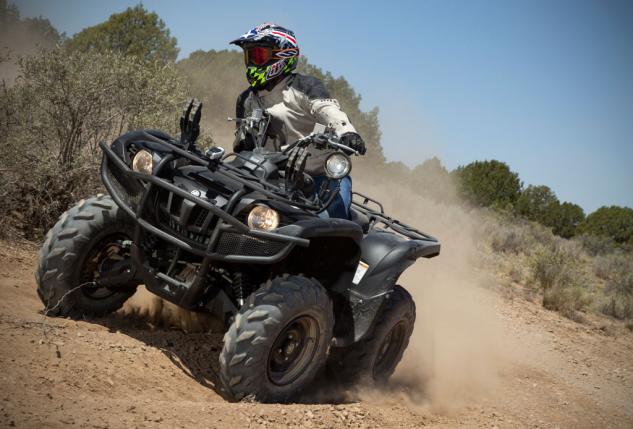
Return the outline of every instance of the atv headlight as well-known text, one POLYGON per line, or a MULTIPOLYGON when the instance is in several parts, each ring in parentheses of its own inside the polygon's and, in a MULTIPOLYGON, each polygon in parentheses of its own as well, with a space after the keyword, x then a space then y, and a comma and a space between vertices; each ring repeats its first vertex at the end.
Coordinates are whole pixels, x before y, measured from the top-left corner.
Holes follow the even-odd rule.
POLYGON ((248 226, 253 229, 265 230, 267 231, 275 229, 279 224, 279 214, 274 210, 266 206, 262 205, 256 205, 250 212, 247 219, 248 226))
POLYGON ((348 175, 351 169, 351 162, 349 158, 345 155, 339 152, 335 152, 328 157, 325 162, 325 170, 328 177, 335 179, 340 179, 348 175))
POLYGON ((151 153, 145 150, 140 150, 134 157, 132 163, 132 169, 136 172, 143 173, 151 176, 153 169, 153 157, 151 153))

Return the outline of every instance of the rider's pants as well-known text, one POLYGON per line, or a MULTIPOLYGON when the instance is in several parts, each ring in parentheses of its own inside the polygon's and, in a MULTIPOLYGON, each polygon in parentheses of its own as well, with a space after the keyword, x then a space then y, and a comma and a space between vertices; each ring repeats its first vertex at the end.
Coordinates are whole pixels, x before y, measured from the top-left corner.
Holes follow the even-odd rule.
MULTIPOLYGON (((330 217, 346 219, 350 219, 350 210, 352 198, 352 181, 350 176, 347 176, 339 181, 335 180, 331 180, 328 189, 333 192, 338 186, 339 192, 327 209, 327 212, 330 217)), ((316 188, 318 191, 322 183, 329 178, 325 176, 317 176, 319 177, 314 177, 316 188)))

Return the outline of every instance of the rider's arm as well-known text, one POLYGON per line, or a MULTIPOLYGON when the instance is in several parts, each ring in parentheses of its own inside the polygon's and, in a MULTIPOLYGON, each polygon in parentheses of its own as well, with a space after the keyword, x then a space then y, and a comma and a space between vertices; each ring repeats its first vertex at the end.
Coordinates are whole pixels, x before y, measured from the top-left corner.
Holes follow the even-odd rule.
POLYGON ((350 121, 346 113, 342 111, 338 102, 336 99, 328 98, 322 98, 318 99, 309 100, 310 112, 316 122, 327 126, 333 129, 338 136, 348 132, 356 132, 356 130, 350 121))
POLYGON ((303 109, 313 118, 315 122, 332 128, 339 136, 347 132, 356 132, 347 115, 341 110, 339 102, 331 97, 327 89, 321 80, 310 76, 297 75, 291 84, 302 94, 302 100, 303 109))
POLYGON ((366 151, 364 142, 350 121, 346 113, 342 111, 337 100, 332 98, 322 82, 316 78, 298 75, 292 84, 303 94, 303 100, 304 110, 310 114, 315 122, 326 126, 334 130, 337 135, 341 137, 341 142, 356 150, 362 155, 366 151))

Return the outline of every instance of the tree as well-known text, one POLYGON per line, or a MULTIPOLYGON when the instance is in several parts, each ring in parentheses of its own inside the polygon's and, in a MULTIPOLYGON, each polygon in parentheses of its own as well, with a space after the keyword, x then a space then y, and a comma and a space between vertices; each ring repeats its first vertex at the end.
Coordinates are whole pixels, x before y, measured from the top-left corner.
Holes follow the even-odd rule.
POLYGON ((580 232, 600 236, 605 236, 610 238, 620 244, 628 243, 633 245, 633 208, 613 206, 608 207, 604 206, 589 215, 579 227, 580 232))
POLYGON ((558 199, 552 190, 546 186, 537 186, 529 185, 526 189, 522 191, 515 205, 515 212, 520 215, 530 220, 536 221, 545 224, 545 220, 549 210, 555 205, 559 204, 558 199))
POLYGON ((502 207, 513 206, 519 197, 522 185, 517 173, 511 171, 508 165, 502 162, 495 160, 488 161, 476 161, 464 166, 460 166, 453 172, 458 181, 458 186, 461 196, 470 202, 476 205, 486 207, 502 207))
POLYGON ((583 209, 578 205, 568 202, 560 203, 557 201, 550 205, 546 211, 542 223, 547 226, 551 227, 554 234, 558 235, 564 238, 570 238, 576 235, 578 225, 586 218, 583 209))
POLYGON ((140 4, 134 7, 130 7, 121 13, 111 15, 108 20, 95 26, 86 28, 67 41, 67 48, 84 52, 91 50, 102 52, 110 50, 125 56, 134 56, 148 62, 157 61, 164 63, 175 61, 179 51, 176 38, 171 36, 163 20, 154 12, 149 12, 140 4))

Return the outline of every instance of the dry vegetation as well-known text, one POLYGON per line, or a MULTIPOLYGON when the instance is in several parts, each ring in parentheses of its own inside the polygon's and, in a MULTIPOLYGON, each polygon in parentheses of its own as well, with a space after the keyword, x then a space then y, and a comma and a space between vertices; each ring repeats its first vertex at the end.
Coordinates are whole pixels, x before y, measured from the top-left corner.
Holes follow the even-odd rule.
POLYGON ((545 308, 558 311, 569 318, 582 322, 584 313, 595 312, 624 321, 630 326, 633 318, 633 255, 611 245, 603 243, 596 245, 600 240, 596 237, 580 237, 573 239, 564 239, 556 236, 548 229, 539 224, 497 214, 488 213, 483 227, 484 231, 483 237, 488 237, 488 245, 484 249, 489 251, 493 257, 488 259, 488 263, 496 267, 497 271, 506 277, 508 284, 525 287, 528 295, 540 297, 545 308), (596 247, 602 249, 596 253, 596 247))

